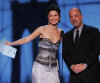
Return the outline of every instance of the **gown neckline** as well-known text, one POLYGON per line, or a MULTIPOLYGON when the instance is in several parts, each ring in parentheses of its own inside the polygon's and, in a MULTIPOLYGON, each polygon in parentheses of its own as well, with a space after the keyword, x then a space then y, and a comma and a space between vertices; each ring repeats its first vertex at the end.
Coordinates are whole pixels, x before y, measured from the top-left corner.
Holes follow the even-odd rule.
POLYGON ((60 42, 61 39, 60 39, 55 42, 51 42, 53 41, 49 38, 40 38, 38 39, 43 39, 48 40, 53 44, 55 44, 59 42, 60 42))

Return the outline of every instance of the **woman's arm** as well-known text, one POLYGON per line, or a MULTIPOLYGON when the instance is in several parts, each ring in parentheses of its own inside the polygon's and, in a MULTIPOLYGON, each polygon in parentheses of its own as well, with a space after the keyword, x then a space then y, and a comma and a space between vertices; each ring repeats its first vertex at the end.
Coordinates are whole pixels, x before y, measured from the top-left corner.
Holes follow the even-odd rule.
POLYGON ((28 36, 24 38, 22 38, 18 40, 11 43, 12 42, 7 41, 6 44, 7 45, 11 45, 12 46, 25 44, 31 41, 40 35, 41 35, 41 33, 43 29, 44 28, 40 27, 36 29, 33 33, 28 36))

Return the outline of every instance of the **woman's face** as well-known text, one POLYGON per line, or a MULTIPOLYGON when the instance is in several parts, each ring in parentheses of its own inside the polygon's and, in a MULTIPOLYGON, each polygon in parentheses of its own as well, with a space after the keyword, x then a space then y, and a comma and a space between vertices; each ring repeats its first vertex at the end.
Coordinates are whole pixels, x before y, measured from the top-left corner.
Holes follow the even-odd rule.
POLYGON ((55 25, 59 22, 60 18, 60 17, 57 11, 53 10, 54 11, 50 11, 48 15, 48 20, 50 24, 55 25))

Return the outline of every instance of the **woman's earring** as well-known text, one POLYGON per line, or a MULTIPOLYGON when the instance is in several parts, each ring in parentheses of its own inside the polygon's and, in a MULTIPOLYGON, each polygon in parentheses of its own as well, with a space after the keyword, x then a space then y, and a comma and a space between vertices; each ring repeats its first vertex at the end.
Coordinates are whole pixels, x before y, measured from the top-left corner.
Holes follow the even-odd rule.
POLYGON ((50 22, 47 23, 50 24, 50 22))

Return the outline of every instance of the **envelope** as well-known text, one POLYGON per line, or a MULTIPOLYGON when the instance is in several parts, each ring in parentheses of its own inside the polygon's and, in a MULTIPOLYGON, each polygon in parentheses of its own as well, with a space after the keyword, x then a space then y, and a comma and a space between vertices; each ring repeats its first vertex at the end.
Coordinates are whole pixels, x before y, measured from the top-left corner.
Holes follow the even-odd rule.
POLYGON ((16 58, 15 57, 17 50, 17 49, 11 46, 7 45, 5 45, 6 39, 2 39, 0 42, 0 51, 3 55, 8 56, 12 58, 16 58))

